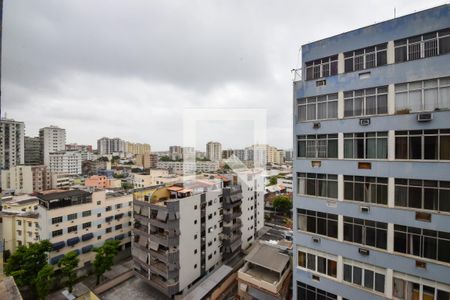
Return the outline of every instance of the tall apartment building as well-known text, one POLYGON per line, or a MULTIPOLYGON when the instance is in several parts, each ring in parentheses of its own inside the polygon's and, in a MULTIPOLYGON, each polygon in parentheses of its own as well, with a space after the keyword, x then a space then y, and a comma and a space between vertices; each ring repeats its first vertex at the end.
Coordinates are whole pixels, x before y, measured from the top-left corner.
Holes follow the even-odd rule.
POLYGON ((24 163, 24 131, 25 126, 23 122, 16 121, 9 119, 2 118, 0 121, 0 169, 8 169, 17 165, 24 163))
POLYGON ((219 161, 158 161, 156 165, 158 169, 165 169, 169 170, 172 174, 191 174, 207 172, 213 172, 219 169, 219 161))
POLYGON ((41 155, 41 149, 40 138, 38 137, 31 137, 25 136, 24 139, 24 164, 29 165, 38 165, 42 164, 41 155))
POLYGON ((91 249, 101 246, 105 241, 113 239, 120 240, 121 249, 130 248, 132 199, 132 195, 124 192, 108 193, 104 191, 96 191, 92 193, 80 190, 70 190, 66 191, 55 191, 37 194, 39 200, 38 211, 39 236, 40 240, 48 239, 52 244, 52 250, 49 254, 49 263, 56 266, 59 261, 67 252, 76 251, 80 260, 78 269, 85 267, 80 273, 88 268, 95 258, 95 254, 91 249))
POLYGON ((213 271, 225 261, 235 256, 244 247, 249 243, 247 226, 250 221, 256 224, 256 220, 252 218, 253 211, 248 210, 243 205, 246 200, 243 196, 243 191, 248 189, 237 184, 237 177, 232 180, 206 179, 199 179, 176 184, 168 187, 153 187, 136 191, 134 195, 134 215, 135 222, 133 230, 134 235, 132 248, 135 265, 135 273, 154 287, 171 297, 177 294, 184 294, 201 278, 209 272, 213 271), (246 235, 240 230, 245 230, 246 235))
POLYGON ((127 148, 127 142, 124 141, 119 138, 112 138, 104 137, 98 140, 97 141, 97 148, 98 154, 102 155, 113 154, 123 154, 126 152, 127 148))
POLYGON ((294 299, 450 299, 450 44, 450 5, 444 5, 348 32, 302 46, 302 77, 294 82, 294 173, 296 185, 294 196, 294 271, 293 281, 294 299))
POLYGON ((81 153, 74 151, 64 151, 60 152, 49 153, 48 158, 49 156, 49 171, 55 174, 62 174, 75 175, 82 174, 82 164, 81 153))
POLYGON ((50 153, 59 152, 65 150, 66 140, 66 133, 65 129, 57 127, 52 125, 52 126, 41 128, 39 131, 39 135, 41 146, 41 159, 45 165, 49 166, 50 160, 50 153))
POLYGON ((183 158, 183 151, 181 146, 170 146, 169 149, 169 158, 172 160, 178 160, 183 158))
POLYGON ((195 148, 193 147, 184 147, 183 146, 182 151, 183 160, 190 160, 194 161, 196 159, 196 155, 195 148))
POLYGON ((206 148, 206 158, 212 161, 221 161, 222 159, 222 145, 218 142, 213 142, 211 141, 207 143, 206 148))
POLYGON ((51 177, 45 165, 33 165, 29 166, 25 165, 19 165, 6 170, 1 170, 1 179, 2 189, 5 191, 13 191, 16 195, 37 192, 41 192, 50 189, 51 185, 51 177))
POLYGON ((126 145, 127 145, 127 151, 125 152, 138 155, 146 155, 150 154, 151 150, 151 146, 149 144, 133 143, 128 142, 126 145))

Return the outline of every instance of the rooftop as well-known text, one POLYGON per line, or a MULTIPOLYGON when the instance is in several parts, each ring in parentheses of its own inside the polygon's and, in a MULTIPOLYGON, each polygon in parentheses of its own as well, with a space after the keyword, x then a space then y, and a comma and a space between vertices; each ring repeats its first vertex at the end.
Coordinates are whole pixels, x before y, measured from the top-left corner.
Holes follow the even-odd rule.
POLYGON ((10 205, 22 205, 30 203, 35 202, 38 200, 35 196, 31 195, 19 195, 17 196, 13 196, 3 197, 2 200, 3 203, 6 203, 10 205))
POLYGON ((281 253, 279 249, 271 246, 259 243, 250 252, 245 259, 246 261, 263 268, 271 270, 275 272, 280 273, 285 269, 286 264, 288 264, 290 259, 289 255, 281 253))
POLYGON ((55 190, 55 191, 48 193, 38 193, 37 196, 40 200, 47 201, 55 200, 67 197, 82 196, 87 196, 91 194, 91 193, 85 191, 79 190, 69 190, 65 191, 61 190, 55 190))

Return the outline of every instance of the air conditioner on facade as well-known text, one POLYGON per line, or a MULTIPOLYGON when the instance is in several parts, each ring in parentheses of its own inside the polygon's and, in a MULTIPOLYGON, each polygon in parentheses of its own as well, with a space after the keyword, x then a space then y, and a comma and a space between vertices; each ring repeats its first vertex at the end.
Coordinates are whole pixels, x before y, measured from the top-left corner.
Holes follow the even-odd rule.
POLYGON ((316 243, 320 243, 320 238, 318 237, 312 237, 313 242, 316 243))
POLYGON ((417 121, 421 122, 425 122, 430 121, 433 119, 433 114, 431 113, 420 113, 418 114, 417 115, 417 121))
POLYGON ((370 125, 371 120, 369 119, 371 118, 361 118, 359 121, 360 126, 366 126, 370 125))
POLYGON ((363 248, 359 248, 358 251, 361 255, 368 256, 370 252, 368 249, 363 248))
POLYGON ((319 129, 321 127, 321 123, 319 122, 314 122, 313 125, 313 129, 319 129))
POLYGON ((370 207, 368 206, 361 206, 360 208, 361 212, 368 213, 370 211, 370 207))

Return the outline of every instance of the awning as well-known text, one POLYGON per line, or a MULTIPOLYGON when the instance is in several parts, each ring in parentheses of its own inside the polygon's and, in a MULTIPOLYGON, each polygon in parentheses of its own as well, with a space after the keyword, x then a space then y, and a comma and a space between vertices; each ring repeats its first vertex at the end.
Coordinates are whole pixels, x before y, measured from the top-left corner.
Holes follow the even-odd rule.
POLYGON ((157 214, 157 219, 162 221, 166 221, 167 219, 168 214, 167 211, 163 210, 159 210, 157 214))
POLYGON ((65 256, 63 255, 59 255, 57 256, 56 256, 50 259, 50 264, 55 265, 65 256))
POLYGON ((55 243, 52 244, 52 250, 54 251, 62 249, 64 246, 65 248, 65 242, 63 241, 55 243))
POLYGON ((81 241, 86 241, 92 239, 94 237, 93 233, 88 233, 83 235, 82 235, 81 239, 83 240, 81 241))
POLYGON ((72 246, 78 243, 79 241, 80 243, 80 239, 79 237, 75 237, 67 240, 67 245, 72 246))
POLYGON ((180 193, 188 193, 192 192, 192 189, 183 189, 178 191, 180 193))
POLYGON ((115 239, 116 240, 120 240, 124 239, 125 235, 124 237, 124 234, 122 234, 115 236, 114 240, 115 239))
POLYGON ((81 251, 83 252, 81 253, 86 253, 90 252, 93 248, 93 245, 87 245, 89 246, 82 247, 81 251))

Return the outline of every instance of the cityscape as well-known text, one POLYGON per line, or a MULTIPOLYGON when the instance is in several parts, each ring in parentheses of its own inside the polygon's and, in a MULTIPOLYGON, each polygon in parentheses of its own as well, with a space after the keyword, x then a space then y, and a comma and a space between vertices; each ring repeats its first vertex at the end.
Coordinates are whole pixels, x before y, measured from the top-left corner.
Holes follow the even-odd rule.
MULTIPOLYGON (((311 40, 302 37, 290 36, 301 49, 291 59, 299 61, 283 84, 290 110, 277 110, 277 106, 250 105, 246 107, 217 105, 180 106, 174 101, 169 117, 155 115, 161 108, 152 108, 147 118, 167 118, 164 122, 148 123, 137 116, 151 103, 168 99, 123 102, 118 109, 113 100, 98 112, 97 120, 91 118, 102 100, 92 97, 90 107, 71 108, 72 103, 50 110, 57 100, 47 100, 44 114, 34 105, 50 87, 27 78, 29 86, 36 89, 35 100, 12 100, 27 92, 13 81, 8 42, 15 43, 9 24, 18 25, 9 12, 26 11, 30 16, 36 5, 0 3, 2 67, 2 80, 0 132, 0 299, 98 300, 133 299, 350 300, 380 299, 425 300, 450 300, 450 4, 427 5, 421 10, 409 10, 372 24, 367 22, 345 25, 348 30, 323 30, 311 40), (70 115, 76 115, 84 122, 76 123, 70 115), (137 111, 135 117, 126 114, 132 108, 137 111), (55 118, 40 118, 49 112, 55 118), (111 118, 113 124, 106 124, 103 118, 111 118), (290 132, 282 128, 288 122, 290 132)), ((81 88, 69 87, 61 75, 64 91, 55 92, 57 96, 81 95, 81 88)), ((221 92, 247 97, 246 91, 228 87, 221 92)), ((97 13, 88 14, 84 8, 72 13, 97 18, 97 13)), ((124 12, 119 20, 138 18, 141 12, 131 16, 124 12)), ((105 90, 119 90, 112 79, 105 90)), ((38 18, 43 32, 50 25, 38 18)), ((243 53, 238 62, 244 66, 248 59, 243 53)), ((49 4, 52 9, 61 9, 65 4, 49 4)), ((55 60, 70 61, 69 55, 63 58, 54 56, 55 60)), ((84 84, 81 72, 74 77, 84 84)), ((102 84, 92 77, 92 86, 102 84)), ((86 57, 86 64, 97 64, 86 57)), ((172 64, 161 58, 161 64, 172 64)))

